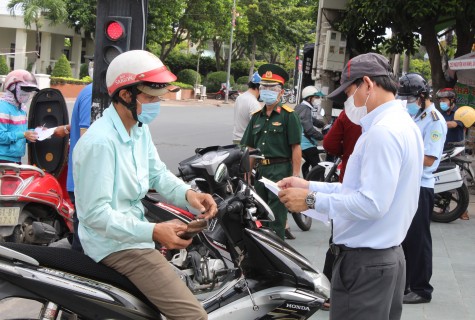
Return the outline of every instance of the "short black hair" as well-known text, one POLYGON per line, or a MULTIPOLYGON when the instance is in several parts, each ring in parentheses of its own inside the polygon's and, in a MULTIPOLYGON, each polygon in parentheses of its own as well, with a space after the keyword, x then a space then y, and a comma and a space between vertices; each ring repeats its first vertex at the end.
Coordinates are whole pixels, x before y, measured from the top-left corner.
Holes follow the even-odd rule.
POLYGON ((258 90, 260 85, 259 83, 255 83, 251 81, 249 81, 248 84, 248 88, 250 89, 254 89, 258 90))
MULTIPOLYGON (((393 77, 385 76, 373 76, 368 78, 372 81, 378 86, 382 88, 386 91, 392 92, 395 96, 398 90, 398 83, 393 77)), ((354 85, 355 83, 358 87, 362 82, 363 84, 363 78, 358 78, 360 79, 355 80, 354 85)))

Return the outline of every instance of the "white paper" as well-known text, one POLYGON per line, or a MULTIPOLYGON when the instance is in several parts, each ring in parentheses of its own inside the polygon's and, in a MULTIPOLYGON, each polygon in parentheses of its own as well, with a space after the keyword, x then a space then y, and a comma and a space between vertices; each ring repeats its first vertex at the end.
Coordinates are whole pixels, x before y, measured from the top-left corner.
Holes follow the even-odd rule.
POLYGON ((47 129, 43 127, 38 127, 34 130, 38 135, 38 141, 42 141, 48 138, 49 138, 53 135, 56 128, 56 127, 47 129))
MULTIPOLYGON (((329 219, 328 214, 321 213, 315 210, 310 209, 305 211, 304 211, 300 214, 304 214, 314 219, 321 221, 325 226, 329 227, 331 224, 329 219)), ((264 177, 263 177, 258 181, 262 182, 265 186, 267 188, 275 194, 278 195, 279 191, 281 190, 277 185, 277 183, 270 180, 264 177)))
POLYGON ((278 195, 279 191, 281 190, 277 185, 277 183, 270 180, 264 177, 262 177, 259 181, 263 183, 267 189, 268 188, 271 191, 276 195, 278 195))

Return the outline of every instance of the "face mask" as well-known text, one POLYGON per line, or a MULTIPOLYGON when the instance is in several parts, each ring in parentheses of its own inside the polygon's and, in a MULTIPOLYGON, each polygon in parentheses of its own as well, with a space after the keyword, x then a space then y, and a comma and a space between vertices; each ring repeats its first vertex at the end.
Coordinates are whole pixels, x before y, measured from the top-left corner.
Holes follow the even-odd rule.
POLYGON ((30 98, 31 98, 32 94, 31 92, 26 92, 20 89, 21 90, 17 90, 17 98, 18 102, 22 104, 26 104, 30 98))
POLYGON ((411 102, 413 103, 408 103, 406 107, 409 114, 414 117, 418 112, 419 112, 420 108, 416 102, 411 102))
POLYGON ((440 107, 442 111, 446 111, 449 110, 450 107, 449 106, 446 102, 440 102, 440 107))
POLYGON ((358 87, 353 94, 349 97, 347 99, 344 103, 345 112, 351 122, 355 124, 360 125, 360 119, 367 115, 367 110, 366 103, 369 97, 369 94, 366 100, 364 105, 360 107, 356 107, 354 103, 354 96, 359 87, 358 87))
POLYGON ((143 104, 139 101, 140 102, 142 107, 142 111, 141 114, 137 115, 138 121, 144 124, 148 124, 152 122, 160 112, 160 102, 148 103, 143 104))
POLYGON ((313 107, 318 109, 319 108, 321 104, 321 100, 319 99, 313 99, 312 101, 312 105, 313 107))
POLYGON ((278 92, 269 90, 261 90, 260 93, 260 97, 265 104, 267 105, 271 105, 275 103, 279 94, 278 92))

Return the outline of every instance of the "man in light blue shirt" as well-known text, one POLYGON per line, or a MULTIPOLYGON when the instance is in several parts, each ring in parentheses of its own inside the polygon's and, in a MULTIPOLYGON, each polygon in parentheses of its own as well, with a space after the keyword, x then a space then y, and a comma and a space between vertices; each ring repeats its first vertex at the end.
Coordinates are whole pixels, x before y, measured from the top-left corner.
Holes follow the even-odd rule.
POLYGON ((327 97, 333 101, 344 102, 346 108, 364 108, 359 114, 362 133, 355 146, 353 153, 349 158, 343 183, 332 183, 310 182, 294 177, 285 178, 277 184, 283 189, 279 194, 280 199, 292 212, 315 211, 327 219, 333 219, 333 251, 336 256, 332 277, 330 319, 355 320, 365 319, 392 320, 401 318, 405 278, 405 258, 400 244, 405 237, 417 208, 420 183, 422 173, 423 145, 419 130, 395 96, 397 89, 388 60, 379 54, 369 53, 355 57, 348 62, 342 74, 341 86, 327 97))
POLYGON ((111 62, 106 75, 106 83, 112 103, 79 140, 73 152, 73 173, 75 185, 76 206, 79 222, 79 234, 85 254, 125 275, 168 319, 207 319, 207 314, 195 297, 178 277, 162 254, 155 249, 155 241, 168 248, 185 248, 192 242, 179 237, 186 229, 186 225, 171 223, 151 223, 146 220, 141 200, 150 189, 155 189, 168 200, 179 206, 190 205, 200 211, 205 219, 212 218, 217 212, 216 204, 210 194, 197 193, 170 172, 159 158, 147 124, 151 122, 159 112, 159 97, 168 91, 168 83, 176 80, 176 76, 171 73, 156 56, 146 51, 132 50, 119 55, 111 62))
POLYGON ((423 175, 422 177, 418 208, 406 237, 402 244, 406 259, 406 293, 402 302, 408 304, 427 303, 431 301, 433 288, 429 283, 432 275, 432 242, 430 230, 431 215, 434 207, 434 188, 435 180, 433 174, 440 162, 447 133, 447 123, 442 115, 429 100, 429 87, 426 80, 418 73, 409 73, 399 78, 400 86, 398 90, 398 98, 407 101, 407 110, 414 119, 422 134, 424 145, 423 175))

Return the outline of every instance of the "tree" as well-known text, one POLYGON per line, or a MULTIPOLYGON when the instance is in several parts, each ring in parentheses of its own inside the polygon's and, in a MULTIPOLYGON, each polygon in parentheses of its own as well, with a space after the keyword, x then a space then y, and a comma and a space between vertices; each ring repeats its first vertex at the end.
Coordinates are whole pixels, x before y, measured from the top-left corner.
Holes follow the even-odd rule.
POLYGON ((437 33, 445 29, 454 29, 457 35, 457 46, 456 57, 469 52, 475 40, 475 2, 468 0, 400 0, 396 1, 376 0, 349 0, 347 9, 342 18, 335 26, 341 31, 347 34, 348 43, 351 56, 371 51, 378 51, 384 46, 389 53, 400 53, 405 52, 413 54, 419 43, 423 45, 427 51, 430 63, 432 82, 435 90, 448 85, 442 67, 442 57, 437 33), (385 38, 385 28, 390 28, 393 34, 390 39, 385 38))
POLYGON ((10 71, 10 70, 7 64, 5 56, 1 55, 0 56, 0 75, 7 75, 10 71))
POLYGON ((74 29, 76 33, 81 33, 81 30, 84 30, 84 33, 92 38, 95 32, 96 16, 97 4, 97 0, 68 0, 66 3, 66 9, 68 14, 67 18, 67 22, 70 27, 74 29))
POLYGON ((49 20, 49 25, 55 25, 64 21, 67 16, 66 6, 64 0, 12 0, 8 3, 7 7, 12 15, 15 15, 15 10, 20 9, 23 13, 24 24, 27 28, 31 28, 33 23, 35 25, 36 35, 36 58, 31 72, 36 73, 36 63, 39 57, 41 48, 41 44, 40 29, 43 25, 45 19, 49 20))

